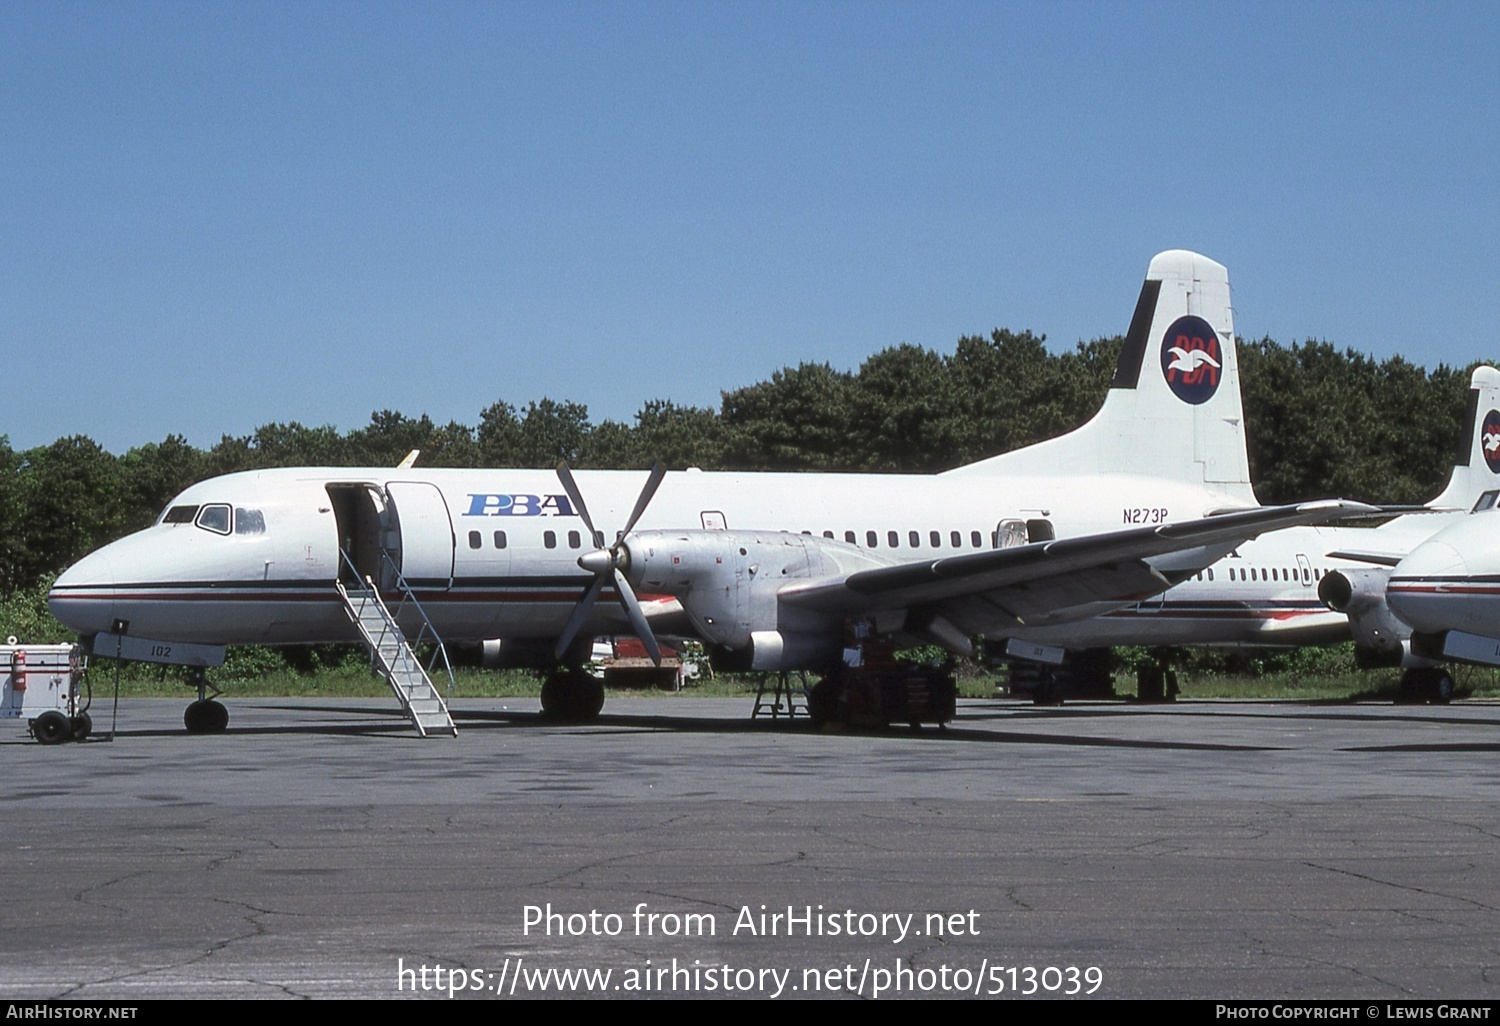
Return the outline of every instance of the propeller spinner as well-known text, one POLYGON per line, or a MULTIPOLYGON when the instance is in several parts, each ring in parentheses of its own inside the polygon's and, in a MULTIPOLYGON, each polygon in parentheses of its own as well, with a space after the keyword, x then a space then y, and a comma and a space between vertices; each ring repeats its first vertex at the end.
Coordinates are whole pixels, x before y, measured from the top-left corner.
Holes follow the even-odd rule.
MULTIPOLYGON (((620 601, 637 636, 642 642, 655 665, 661 664, 661 651, 643 611, 623 571, 628 565, 628 551, 624 547, 624 540, 645 510, 666 474, 660 463, 655 463, 630 515, 613 545, 584 554, 577 561, 580 567, 594 574, 594 579, 573 611, 556 645, 555 658, 561 660, 581 628, 604 586, 613 581, 620 601)), ((568 496, 596 545, 603 537, 595 528, 585 502, 567 463, 557 465, 557 474, 568 496)))

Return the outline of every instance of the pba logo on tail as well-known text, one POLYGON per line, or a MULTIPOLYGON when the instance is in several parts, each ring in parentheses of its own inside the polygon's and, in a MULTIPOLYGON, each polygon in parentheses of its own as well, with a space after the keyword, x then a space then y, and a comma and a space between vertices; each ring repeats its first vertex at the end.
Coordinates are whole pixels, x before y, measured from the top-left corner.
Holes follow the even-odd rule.
POLYGON ((1200 316, 1188 315, 1177 319, 1167 330, 1162 340, 1161 357, 1163 375, 1174 394, 1184 402, 1195 405, 1208 401, 1216 393, 1222 372, 1221 351, 1217 334, 1210 324, 1200 316))
POLYGON ((1494 473, 1500 474, 1500 411, 1492 410, 1485 417, 1481 431, 1481 439, 1484 458, 1490 470, 1494 473))

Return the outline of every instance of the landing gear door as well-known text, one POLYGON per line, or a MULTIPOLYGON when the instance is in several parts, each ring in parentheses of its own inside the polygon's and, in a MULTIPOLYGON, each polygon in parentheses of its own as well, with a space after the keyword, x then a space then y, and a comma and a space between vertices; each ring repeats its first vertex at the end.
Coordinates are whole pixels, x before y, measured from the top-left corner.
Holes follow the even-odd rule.
POLYGON ((455 538, 447 504, 437 486, 422 482, 392 482, 386 485, 386 493, 395 521, 395 533, 399 541, 399 552, 392 552, 409 587, 415 591, 447 590, 451 585, 454 565, 455 538))

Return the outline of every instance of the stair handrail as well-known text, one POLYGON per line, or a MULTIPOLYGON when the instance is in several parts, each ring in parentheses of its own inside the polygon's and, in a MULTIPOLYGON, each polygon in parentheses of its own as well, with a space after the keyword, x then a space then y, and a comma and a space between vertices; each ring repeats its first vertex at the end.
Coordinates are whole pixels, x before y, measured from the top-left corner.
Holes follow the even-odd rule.
POLYGON ((440 658, 448 680, 448 699, 451 700, 456 681, 446 647, 426 611, 409 585, 388 549, 381 548, 382 570, 388 567, 401 598, 393 617, 397 622, 409 601, 423 623, 416 638, 408 643, 415 659, 415 647, 429 640, 434 646, 434 652, 425 669, 430 677, 440 658))

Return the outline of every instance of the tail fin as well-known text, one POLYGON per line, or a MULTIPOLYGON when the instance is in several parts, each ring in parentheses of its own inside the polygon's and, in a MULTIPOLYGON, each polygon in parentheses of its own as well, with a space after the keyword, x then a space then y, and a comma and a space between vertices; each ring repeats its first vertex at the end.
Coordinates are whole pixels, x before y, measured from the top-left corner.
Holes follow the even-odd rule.
POLYGON ((1454 467, 1445 490, 1428 505, 1434 507, 1470 510, 1483 492, 1500 489, 1500 369, 1482 365, 1472 372, 1464 429, 1459 441, 1454 467))
POLYGON ((1176 250, 1161 253, 1151 261, 1109 391, 1098 414, 1069 434, 953 470, 949 474, 1013 474, 1023 476, 1126 474, 1164 478, 1221 491, 1226 505, 1258 505, 1250 481, 1227 270, 1223 265, 1190 251, 1176 250))

